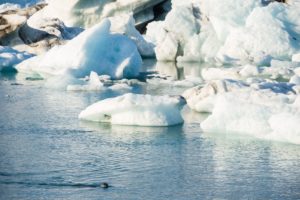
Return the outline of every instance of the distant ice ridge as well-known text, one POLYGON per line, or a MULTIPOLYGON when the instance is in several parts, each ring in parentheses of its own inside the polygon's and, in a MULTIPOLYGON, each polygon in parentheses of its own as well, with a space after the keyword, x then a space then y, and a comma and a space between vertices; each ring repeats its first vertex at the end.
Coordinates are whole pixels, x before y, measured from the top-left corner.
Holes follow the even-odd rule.
POLYGON ((286 60, 291 60, 293 55, 300 52, 300 47, 299 43, 300 39, 300 3, 297 1, 288 1, 288 4, 274 2, 267 5, 255 0, 235 1, 237 0, 192 0, 186 1, 172 0, 172 9, 167 15, 164 21, 158 21, 150 23, 147 27, 146 37, 156 45, 155 50, 157 59, 163 61, 208 61, 220 63, 240 63, 269 64, 270 58, 286 60))
POLYGON ((300 115, 300 95, 299 86, 289 83, 280 83, 273 81, 261 81, 249 80, 249 82, 229 80, 213 80, 202 86, 198 86, 188 90, 183 95, 191 109, 201 112, 211 112, 211 115, 201 123, 201 128, 206 132, 213 132, 225 134, 231 133, 246 134, 254 136, 263 139, 275 140, 292 143, 300 144, 300 133, 299 129, 300 115))
POLYGON ((17 70, 20 72, 32 74, 37 74, 45 78, 49 76, 61 76, 65 74, 70 74, 76 77, 83 77, 90 74, 91 70, 101 75, 108 75, 114 79, 119 79, 125 77, 130 78, 138 76, 142 62, 140 55, 135 44, 128 38, 119 34, 110 34, 110 21, 106 19, 100 23, 91 28, 86 30, 64 45, 54 47, 46 53, 32 58, 25 61, 16 66, 17 70))
POLYGON ((10 68, 13 68, 14 66, 15 65, 33 56, 33 55, 26 52, 20 52, 12 48, 4 46, 0 46, 0 71, 10 68))
POLYGON ((155 96, 129 93, 124 95, 113 98, 109 98, 98 102, 88 107, 79 114, 79 119, 98 122, 108 122, 112 124, 125 125, 150 126, 169 126, 183 123, 180 111, 185 103, 184 99, 179 96, 155 96))

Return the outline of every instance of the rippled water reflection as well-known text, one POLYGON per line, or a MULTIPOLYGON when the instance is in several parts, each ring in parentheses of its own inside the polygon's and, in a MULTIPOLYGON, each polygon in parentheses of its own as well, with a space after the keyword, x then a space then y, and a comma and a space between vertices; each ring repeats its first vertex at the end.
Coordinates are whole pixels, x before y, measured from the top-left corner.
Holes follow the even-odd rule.
MULTIPOLYGON (((78 113, 88 105, 100 99, 115 94, 104 94, 84 92, 66 92, 47 89, 41 86, 41 82, 26 82, 22 85, 10 85, 17 81, 14 76, 1 76, 0 85, 0 105, 1 109, 0 122, 0 199, 154 199, 290 199, 300 199, 300 161, 300 147, 295 145, 264 141, 251 138, 223 135, 214 135, 202 133, 199 124, 204 117, 185 108, 184 115, 186 123, 180 126, 151 128, 147 127, 113 126, 106 124, 79 122, 77 118, 78 113), (103 181, 107 182, 113 186, 105 190, 97 186, 103 181)), ((139 91, 159 94, 169 90, 167 86, 160 89, 149 87, 139 91)), ((181 88, 172 90, 175 94, 180 92, 181 88)))

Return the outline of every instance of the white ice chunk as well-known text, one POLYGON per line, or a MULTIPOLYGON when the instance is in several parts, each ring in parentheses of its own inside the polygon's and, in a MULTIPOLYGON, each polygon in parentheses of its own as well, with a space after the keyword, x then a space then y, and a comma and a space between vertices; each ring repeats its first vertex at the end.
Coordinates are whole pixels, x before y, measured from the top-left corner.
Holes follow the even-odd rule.
POLYGON ((172 35, 173 40, 172 44, 177 44, 177 51, 175 58, 178 61, 216 61, 220 63, 240 63, 238 64, 252 63, 260 66, 269 65, 271 58, 286 60, 291 60, 292 55, 299 53, 300 47, 299 43, 300 37, 299 31, 300 29, 300 4, 296 1, 290 1, 287 3, 279 3, 275 1, 267 3, 263 1, 251 0, 238 1, 232 0, 211 0, 207 1, 191 0, 186 1, 172 0, 172 9, 167 15, 164 21, 153 22, 148 25, 146 35, 156 46, 156 57, 160 60, 174 60, 174 53, 170 55, 164 52, 173 52, 174 45, 166 45, 165 40, 171 39, 165 35, 172 35))
POLYGON ((68 85, 67 88, 68 91, 94 91, 105 90, 104 84, 101 82, 97 73, 92 71, 90 74, 89 79, 87 83, 88 84, 80 84, 68 85))
POLYGON ((258 76, 260 73, 259 68, 257 66, 249 64, 248 64, 244 66, 243 66, 241 70, 240 69, 239 74, 243 77, 249 77, 258 76))
POLYGON ((192 3, 188 3, 178 6, 172 6, 172 10, 168 14, 163 22, 155 22, 151 23, 147 26, 147 30, 146 37, 147 38, 156 45, 155 51, 157 59, 161 61, 175 61, 177 56, 181 54, 185 46, 193 35, 199 32, 200 26, 200 19, 196 18, 199 16, 195 16, 195 11, 192 3))
POLYGON ((169 33, 171 34, 167 34, 164 40, 160 45, 155 48, 156 56, 157 60, 162 61, 175 61, 177 55, 178 47, 178 43, 176 39, 173 34, 169 33))
POLYGON ((248 17, 246 21, 245 27, 233 29, 228 36, 224 45, 219 53, 223 53, 233 58, 242 59, 249 59, 254 57, 260 52, 275 58, 284 59, 289 59, 296 52, 299 47, 297 44, 297 35, 295 34, 299 29, 300 21, 294 21, 292 17, 300 17, 299 12, 299 6, 294 5, 290 6, 280 3, 272 3, 265 7, 258 7, 254 9, 248 17), (291 13, 295 15, 290 16, 286 13, 291 13))
POLYGON ((300 53, 296 53, 298 54, 293 54, 292 59, 293 62, 300 62, 300 53))
POLYGON ((181 97, 163 96, 158 96, 144 95, 128 93, 124 95, 113 98, 106 99, 98 102, 88 107, 79 114, 79 119, 98 122, 109 122, 112 124, 126 125, 149 126, 169 126, 183 123, 180 111, 183 106, 185 102, 181 97))
POLYGON ((269 119, 269 123, 271 128, 273 132, 269 135, 266 136, 266 138, 275 140, 280 141, 293 143, 298 144, 300 144, 300 130, 299 126, 300 118, 299 110, 298 108, 298 113, 296 112, 282 113, 274 115, 269 119))
POLYGON ((244 89, 248 87, 249 86, 245 83, 240 81, 228 80, 214 80, 216 81, 211 81, 207 83, 204 85, 200 85, 189 89, 184 92, 182 96, 186 99, 188 106, 192 109, 199 112, 212 112, 213 108, 214 108, 215 100, 218 94, 227 92, 232 91, 244 89))
POLYGON ((289 82, 290 83, 297 85, 300 85, 300 77, 296 75, 292 76, 289 82))
POLYGON ((110 34, 110 20, 105 20, 91 28, 86 30, 70 41, 66 44, 61 46, 55 47, 46 53, 27 60, 21 63, 16 67, 19 72, 30 73, 37 73, 44 77, 51 75, 63 75, 67 73, 70 73, 76 77, 83 77, 87 75, 92 71, 94 71, 101 75, 107 75, 117 79, 124 77, 138 77, 142 61, 135 44, 127 37, 117 34, 110 34))
POLYGON ((120 15, 113 17, 109 18, 111 22, 112 25, 111 30, 113 32, 124 34, 134 41, 140 53, 143 57, 153 57, 155 56, 154 49, 154 44, 151 43, 145 40, 143 36, 136 30, 135 25, 135 21, 131 13, 126 15, 124 14, 125 15, 120 15))
POLYGON ((33 55, 26 52, 20 52, 12 48, 4 46, 0 46, 0 71, 1 71, 5 68, 12 68, 17 64, 33 56, 33 55))
POLYGON ((220 95, 218 97, 215 102, 215 106, 211 115, 201 123, 201 127, 204 131, 212 133, 231 134, 233 133, 238 134, 246 134, 263 139, 274 140, 293 143, 300 144, 299 124, 300 114, 300 110, 292 104, 290 104, 287 96, 283 94, 273 93, 267 90, 259 91, 255 91, 242 92, 232 92, 220 95))

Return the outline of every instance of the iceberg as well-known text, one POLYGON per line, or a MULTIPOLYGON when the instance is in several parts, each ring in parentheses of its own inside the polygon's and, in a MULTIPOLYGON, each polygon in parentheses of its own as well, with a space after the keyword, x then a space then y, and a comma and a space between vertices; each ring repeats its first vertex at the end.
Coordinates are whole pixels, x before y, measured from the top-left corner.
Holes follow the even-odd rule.
POLYGON ((255 58, 258 53, 262 52, 277 59, 291 59, 292 55, 300 49, 297 41, 299 36, 297 33, 299 29, 300 23, 299 5, 285 5, 281 3, 274 2, 265 7, 258 7, 254 9, 247 18, 246 21, 245 26, 231 31, 226 40, 224 45, 220 50, 219 54, 224 54, 230 57, 235 58, 248 60, 252 57, 255 58))
POLYGON ((23 61, 35 55, 25 52, 20 52, 12 48, 4 46, 0 46, 0 71, 4 70, 8 70, 13 68, 14 66, 23 61))
POLYGON ((189 107, 194 110, 198 112, 212 112, 215 106, 216 99, 220 96, 225 95, 225 93, 232 93, 232 92, 244 94, 256 92, 265 96, 265 101, 272 101, 273 96, 284 95, 287 99, 290 95, 295 96, 293 95, 298 94, 294 88, 296 84, 292 83, 278 82, 266 79, 265 80, 261 79, 250 78, 245 81, 228 79, 208 81, 206 84, 197 86, 189 89, 185 91, 182 95, 186 100, 189 107))
POLYGON ((300 110, 287 95, 275 93, 271 93, 267 91, 249 91, 247 92, 233 92, 224 94, 217 97, 212 113, 208 118, 201 123, 201 127, 203 131, 211 133, 234 134, 247 134, 262 139, 273 140, 297 144, 300 144, 300 134, 299 130, 300 110))
POLYGON ((108 75, 114 79, 119 79, 125 77, 130 78, 138 76, 142 63, 141 57, 134 42, 125 36, 118 34, 110 34, 110 21, 106 19, 100 23, 91 28, 86 30, 74 38, 64 45, 54 47, 46 53, 27 60, 17 65, 16 69, 20 72, 32 74, 37 74, 45 78, 55 75, 56 76, 60 76, 65 74, 69 74, 79 78, 90 74, 91 71, 94 71, 100 75, 108 75))
POLYGON ((176 6, 172 5, 172 9, 167 15, 164 21, 152 22, 147 27, 146 38, 157 46, 155 48, 156 58, 160 61, 175 61, 178 55, 181 55, 185 45, 191 37, 199 31, 200 24, 198 16, 195 16, 193 4, 189 4, 185 5, 176 6))
POLYGON ((154 49, 154 45, 150 42, 149 42, 139 33, 135 27, 135 19, 133 18, 132 13, 126 15, 124 14, 108 18, 111 22, 112 26, 111 27, 111 32, 113 32, 123 34, 127 36, 134 41, 137 46, 138 50, 142 57, 155 57, 154 49))
POLYGON ((185 91, 182 96, 186 99, 188 106, 193 110, 200 112, 206 112, 211 114, 205 120, 200 123, 201 129, 206 132, 210 133, 231 134, 247 134, 261 139, 274 140, 284 142, 300 144, 299 124, 300 114, 299 100, 300 91, 298 87, 295 83, 278 82, 270 80, 250 78, 245 81, 225 79, 223 80, 213 80, 185 91))
POLYGON ((215 104, 216 99, 219 94, 226 93, 232 91, 242 90, 248 88, 248 84, 241 81, 238 81, 227 79, 224 80, 218 80, 210 81, 203 85, 200 85, 189 89, 185 91, 182 95, 186 100, 187 101, 187 105, 192 109, 198 112, 212 112, 213 109, 215 104))
POLYGON ((230 0, 214 0, 206 1, 194 0, 184 1, 172 0, 172 9, 167 15, 164 21, 157 21, 149 23, 147 27, 146 38, 155 44, 156 59, 163 61, 174 61, 185 62, 194 61, 199 62, 203 61, 214 62, 222 64, 249 64, 264 65, 269 63, 272 58, 282 60, 291 60, 293 55, 295 62, 300 49, 299 38, 300 17, 299 14, 300 4, 296 1, 291 1, 287 4, 274 1, 267 3, 255 0, 238 1, 230 0))
POLYGON ((292 56, 292 61, 295 62, 300 62, 300 53, 297 53, 292 56))
POLYGON ((108 122, 112 124, 125 125, 148 126, 169 126, 183 123, 183 120, 180 111, 185 104, 185 100, 179 96, 156 96, 136 94, 129 93, 124 95, 113 98, 109 98, 98 102, 88 107, 79 114, 79 119, 83 120, 99 122, 108 122))

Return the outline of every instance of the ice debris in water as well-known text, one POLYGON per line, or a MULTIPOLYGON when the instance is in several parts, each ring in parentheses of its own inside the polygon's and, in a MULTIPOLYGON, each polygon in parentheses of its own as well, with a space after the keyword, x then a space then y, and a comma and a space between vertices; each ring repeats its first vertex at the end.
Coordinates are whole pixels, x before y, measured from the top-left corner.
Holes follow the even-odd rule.
POLYGON ((135 79, 129 79, 131 80, 126 79, 116 80, 112 80, 110 76, 104 75, 100 76, 95 72, 92 71, 88 77, 83 80, 82 79, 77 81, 77 84, 69 84, 65 85, 67 91, 116 91, 129 92, 133 90, 133 86, 141 85, 143 83, 135 79))

